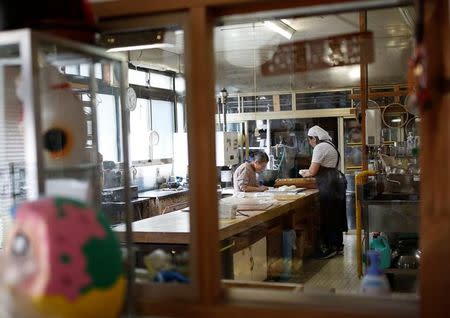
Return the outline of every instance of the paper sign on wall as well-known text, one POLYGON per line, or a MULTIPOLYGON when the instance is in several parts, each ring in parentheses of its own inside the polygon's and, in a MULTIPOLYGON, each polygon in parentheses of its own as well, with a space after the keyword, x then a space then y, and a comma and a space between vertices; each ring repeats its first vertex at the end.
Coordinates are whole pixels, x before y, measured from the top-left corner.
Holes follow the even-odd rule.
POLYGON ((264 76, 288 74, 335 67, 340 66, 364 63, 370 63, 374 61, 374 55, 373 32, 360 32, 333 36, 317 39, 297 42, 279 45, 272 58, 261 66, 261 72, 264 76))

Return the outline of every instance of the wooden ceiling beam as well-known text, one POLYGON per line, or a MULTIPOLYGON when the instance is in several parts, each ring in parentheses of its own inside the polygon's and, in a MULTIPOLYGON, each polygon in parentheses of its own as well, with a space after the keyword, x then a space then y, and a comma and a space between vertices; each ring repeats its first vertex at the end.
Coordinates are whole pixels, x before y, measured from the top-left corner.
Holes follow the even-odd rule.
POLYGON ((219 16, 238 14, 242 14, 250 12, 272 10, 319 5, 323 5, 350 2, 356 2, 356 0, 338 1, 340 0, 287 0, 283 1, 277 0, 186 0, 184 1, 176 0, 154 1, 130 0, 119 0, 115 1, 96 2, 92 4, 95 16, 100 20, 123 17, 158 14, 177 11, 183 11, 197 7, 206 7, 213 10, 219 16))

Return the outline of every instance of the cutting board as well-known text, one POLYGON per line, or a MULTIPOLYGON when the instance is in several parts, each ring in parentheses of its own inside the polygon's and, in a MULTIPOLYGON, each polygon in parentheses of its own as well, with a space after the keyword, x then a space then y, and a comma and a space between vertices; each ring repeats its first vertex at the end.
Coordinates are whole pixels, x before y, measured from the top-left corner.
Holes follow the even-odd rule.
POLYGON ((277 179, 275 182, 275 187, 279 187, 285 185, 294 185, 297 187, 312 189, 317 188, 315 178, 287 178, 285 179, 277 179))
POLYGON ((237 210, 240 211, 255 211, 266 210, 270 208, 273 204, 271 203, 262 203, 258 204, 238 204, 237 206, 237 210))

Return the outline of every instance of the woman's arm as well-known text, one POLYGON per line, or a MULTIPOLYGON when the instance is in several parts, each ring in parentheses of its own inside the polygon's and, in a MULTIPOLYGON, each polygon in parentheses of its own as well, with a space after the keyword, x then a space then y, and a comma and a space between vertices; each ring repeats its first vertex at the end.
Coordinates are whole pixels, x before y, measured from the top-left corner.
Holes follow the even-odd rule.
POLYGON ((319 170, 320 166, 320 164, 312 162, 308 170, 300 170, 300 174, 304 177, 312 177, 316 176, 319 170))

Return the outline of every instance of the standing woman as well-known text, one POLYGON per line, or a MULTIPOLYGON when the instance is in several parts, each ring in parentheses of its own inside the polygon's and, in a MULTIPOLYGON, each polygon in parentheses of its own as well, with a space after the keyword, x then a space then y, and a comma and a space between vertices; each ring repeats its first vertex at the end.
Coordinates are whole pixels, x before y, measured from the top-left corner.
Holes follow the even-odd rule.
POLYGON ((343 251, 343 232, 348 230, 346 216, 346 200, 345 196, 346 186, 346 181, 345 177, 337 168, 340 160, 340 156, 339 152, 332 142, 332 139, 326 131, 318 126, 314 126, 308 130, 308 136, 309 144, 314 148, 311 163, 309 169, 300 170, 300 174, 304 177, 315 177, 319 191, 320 201, 320 219, 321 217, 320 235, 321 243, 318 257, 323 259, 331 257, 343 251))

